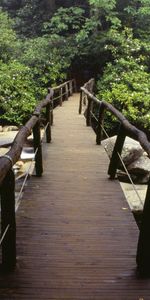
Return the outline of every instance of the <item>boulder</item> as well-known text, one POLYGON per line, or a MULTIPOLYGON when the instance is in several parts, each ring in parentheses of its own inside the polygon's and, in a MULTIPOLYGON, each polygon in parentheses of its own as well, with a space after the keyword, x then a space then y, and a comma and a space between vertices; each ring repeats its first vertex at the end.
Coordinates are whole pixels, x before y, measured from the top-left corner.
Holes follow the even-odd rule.
MULTIPOLYGON (((150 178, 150 160, 144 150, 138 142, 128 137, 126 137, 124 145, 122 152, 122 157, 124 164, 125 164, 128 171, 129 172, 133 182, 135 183, 142 184, 147 184, 150 178)), ((102 141, 102 144, 107 152, 109 157, 111 157, 113 149, 115 144, 116 139, 116 135, 112 137, 102 141)), ((125 182, 130 182, 128 176, 124 171, 124 169, 121 163, 121 161, 118 167, 121 171, 118 171, 118 177, 120 181, 125 182)))
POLYGON ((8 148, 1 147, 0 150, 0 156, 2 156, 6 154, 9 150, 8 148))
POLYGON ((140 156, 137 160, 133 161, 129 166, 128 164, 128 171, 133 174, 140 175, 144 175, 149 174, 150 170, 150 158, 149 160, 148 156, 144 155, 142 156, 140 156))
MULTIPOLYGON (((124 146, 122 151, 122 155, 121 155, 126 166, 127 166, 132 163, 132 162, 136 160, 143 155, 144 151, 140 144, 136 141, 128 137, 126 137, 124 144, 124 146)), ((106 139, 102 141, 102 145, 103 145, 109 157, 111 158, 113 149, 116 141, 116 136, 113 136, 113 137, 106 139)))
POLYGON ((29 177, 30 176, 32 175, 34 171, 35 163, 31 161, 30 161, 23 163, 21 167, 17 170, 16 175, 16 179, 18 179, 16 180, 21 179, 28 173, 29 177))
POLYGON ((18 131, 18 127, 13 125, 9 126, 4 126, 3 128, 3 132, 16 131, 18 131))
POLYGON ((133 189, 132 185, 128 183, 121 183, 121 186, 125 196, 129 205, 131 210, 135 212, 138 211, 142 211, 143 209, 146 193, 147 189, 147 185, 136 185, 136 186, 137 193, 136 193, 133 189), (138 193, 139 196, 136 194, 138 193))
POLYGON ((6 146, 6 147, 11 145, 14 140, 14 139, 16 136, 18 132, 19 131, 8 131, 6 132, 0 132, 0 146, 6 146))
POLYGON ((21 160, 25 161, 32 160, 34 157, 34 151, 33 147, 23 147, 23 149, 21 155, 21 160))

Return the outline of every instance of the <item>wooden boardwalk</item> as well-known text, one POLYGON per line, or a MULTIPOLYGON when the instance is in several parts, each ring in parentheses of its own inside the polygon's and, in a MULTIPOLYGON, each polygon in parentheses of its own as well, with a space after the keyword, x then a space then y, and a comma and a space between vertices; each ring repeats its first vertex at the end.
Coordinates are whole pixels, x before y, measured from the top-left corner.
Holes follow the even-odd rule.
POLYGON ((136 251, 138 236, 138 228, 129 209, 120 186, 117 180, 111 181, 107 177, 108 158, 102 147, 95 144, 95 136, 91 128, 86 127, 84 117, 78 114, 78 106, 79 94, 75 96, 54 111, 54 125, 52 129, 52 144, 44 144, 44 173, 42 178, 32 177, 28 182, 21 205, 17 214, 17 266, 15 272, 0 276, 0 300, 7 300, 30 300, 34 299, 39 300, 131 300, 150 300, 150 280, 142 280, 137 278, 136 271, 136 251))

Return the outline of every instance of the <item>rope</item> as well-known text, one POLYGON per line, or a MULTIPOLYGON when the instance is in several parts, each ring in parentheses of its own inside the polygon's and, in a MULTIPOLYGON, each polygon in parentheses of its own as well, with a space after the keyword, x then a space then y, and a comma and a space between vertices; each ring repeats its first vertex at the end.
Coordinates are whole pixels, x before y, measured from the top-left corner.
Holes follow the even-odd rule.
MULTIPOLYGON (((26 174, 23 182, 18 196, 16 200, 15 211, 16 213, 20 205, 21 201, 22 192, 24 188, 28 177, 30 172, 31 167, 33 163, 33 162, 35 159, 36 154, 37 154, 38 149, 37 147, 34 153, 34 157, 33 157, 29 166, 26 172, 26 174)), ((47 122, 46 126, 44 128, 44 132, 43 136, 41 140, 41 145, 44 138, 46 131, 47 128, 49 124, 49 122, 47 122)))
POLYGON ((5 230, 2 235, 0 241, 0 245, 1 245, 7 233, 10 226, 10 224, 8 224, 6 228, 5 229, 5 230))
MULTIPOLYGON (((19 194, 16 200, 15 211, 16 213, 20 205, 21 201, 22 192, 26 183, 30 170, 34 160, 35 160, 35 157, 37 153, 38 149, 37 147, 34 153, 34 157, 33 157, 29 166, 26 172, 26 173, 23 183, 19 192, 19 194)), ((47 122, 46 126, 44 128, 44 133, 41 140, 41 145, 42 143, 42 142, 46 133, 46 130, 49 124, 49 122, 47 122)))
MULTIPOLYGON (((120 154, 117 152, 117 154, 120 160, 127 175, 132 185, 133 189, 135 192, 142 206, 143 206, 143 203, 141 198, 136 188, 135 184, 134 184, 132 179, 126 167, 120 154)), ((110 138, 108 134, 102 125, 101 126, 101 127, 107 137, 110 138)), ((111 141, 110 141, 112 148, 111 150, 113 150, 113 146, 114 147, 111 141)))
POLYGON ((140 202, 142 205, 143 207, 143 203, 141 198, 136 188, 130 175, 122 159, 121 155, 117 152, 118 155, 123 166, 125 171, 127 174, 130 181, 135 192, 137 196, 140 201, 140 202))
POLYGON ((96 116, 94 115, 92 111, 90 111, 91 114, 98 123, 98 120, 96 116))
POLYGON ((21 202, 21 198, 22 192, 26 183, 30 170, 33 162, 35 158, 35 156, 38 150, 38 147, 34 153, 34 157, 32 159, 27 171, 22 185, 18 196, 16 200, 15 209, 15 211, 16 213, 19 207, 21 202))
POLYGON ((50 122, 47 122, 46 126, 44 128, 44 132, 43 136, 41 140, 41 144, 46 133, 47 127, 49 126, 50 122))
MULTIPOLYGON (((15 211, 16 213, 19 207, 21 202, 21 198, 22 192, 26 183, 31 167, 37 153, 38 149, 38 147, 37 147, 34 153, 34 157, 32 159, 27 171, 22 185, 18 196, 16 200, 15 209, 15 211)), ((0 247, 9 229, 10 225, 11 224, 8 224, 3 233, 0 239, 0 247)), ((44 128, 44 132, 43 136, 41 140, 41 145, 44 138, 46 131, 47 128, 49 124, 49 122, 47 122, 46 126, 44 128)), ((12 158, 8 155, 7 156, 6 154, 2 156, 6 158, 11 162, 11 163, 13 167, 13 162, 12 158)), ((68 89, 68 92, 72 91, 72 89, 68 89)), ((61 95, 62 96, 67 94, 66 92, 61 95)), ((58 98, 53 99, 55 100, 58 98)), ((57 97, 60 98, 60 97, 61 96, 57 97)), ((52 109, 51 110, 52 112, 52 109)))

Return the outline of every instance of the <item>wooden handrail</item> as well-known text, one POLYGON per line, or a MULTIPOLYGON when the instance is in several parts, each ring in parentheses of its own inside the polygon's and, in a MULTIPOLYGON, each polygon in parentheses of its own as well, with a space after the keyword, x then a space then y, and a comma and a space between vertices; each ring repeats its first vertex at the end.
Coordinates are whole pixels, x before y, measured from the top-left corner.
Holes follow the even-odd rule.
MULTIPOLYGON (((124 143, 126 136, 129 136, 137 140, 148 155, 150 159, 150 144, 145 133, 137 128, 128 121, 122 113, 109 103, 105 101, 101 101, 93 95, 93 78, 89 82, 85 83, 83 87, 81 87, 79 109, 79 115, 82 111, 82 107, 84 100, 86 94, 87 100, 88 101, 85 116, 86 114, 86 122, 87 126, 91 126, 91 116, 93 116, 93 110, 92 112, 93 103, 97 103, 98 107, 97 130, 96 135, 96 142, 99 146, 101 144, 102 134, 102 123, 103 125, 105 111, 107 110, 116 117, 120 121, 120 125, 115 145, 113 151, 108 170, 108 175, 109 173, 111 179, 115 178, 116 173, 120 158, 118 154, 121 155, 124 143)), ((142 220, 141 224, 138 244, 137 251, 137 262, 138 270, 141 275, 150 277, 150 179, 147 187, 147 191, 144 204, 142 220)))
POLYGON ((21 127, 15 138, 9 151, 4 155, 0 157, 0 184, 1 206, 1 236, 3 237, 4 232, 6 231, 6 235, 2 242, 2 266, 6 272, 6 270, 10 270, 15 267, 16 261, 16 233, 15 210, 15 181, 13 172, 12 167, 19 159, 22 151, 23 146, 33 129, 33 140, 35 155, 35 168, 37 176, 41 176, 43 171, 42 158, 42 151, 40 131, 40 118, 43 108, 46 108, 46 141, 49 143, 51 140, 51 126, 53 123, 53 103, 56 98, 59 100, 59 104, 62 105, 62 100, 68 100, 68 97, 74 92, 76 92, 76 83, 74 79, 72 79, 56 87, 52 88, 48 88, 48 93, 45 99, 38 104, 33 113, 31 117, 25 125, 21 127), (59 97, 56 97, 55 96, 55 92, 60 90, 59 97), (62 95, 62 89, 64 90, 62 95))
POLYGON ((66 82, 60 85, 53 88, 54 89, 48 88, 48 93, 45 99, 39 103, 39 104, 35 109, 29 121, 23 126, 21 128, 13 141, 11 149, 6 153, 6 155, 0 157, 0 184, 6 175, 9 169, 17 162, 20 157, 23 146, 26 141, 27 137, 30 135, 32 130, 36 124, 39 119, 42 109, 46 107, 51 101, 55 101, 55 91, 56 91, 67 85, 71 83, 74 84, 74 88, 73 85, 70 92, 71 94, 73 90, 76 91, 75 80, 73 79, 71 80, 66 82))
POLYGON ((150 158, 150 142, 149 142, 145 133, 137 128, 128 121, 123 114, 112 105, 109 103, 103 100, 104 101, 101 101, 90 92, 89 91, 89 90, 84 87, 81 87, 81 91, 83 91, 88 97, 88 98, 99 105, 101 110, 107 109, 110 112, 118 119, 126 131, 127 133, 127 135, 131 136, 135 139, 138 140, 142 147, 147 153, 150 158))

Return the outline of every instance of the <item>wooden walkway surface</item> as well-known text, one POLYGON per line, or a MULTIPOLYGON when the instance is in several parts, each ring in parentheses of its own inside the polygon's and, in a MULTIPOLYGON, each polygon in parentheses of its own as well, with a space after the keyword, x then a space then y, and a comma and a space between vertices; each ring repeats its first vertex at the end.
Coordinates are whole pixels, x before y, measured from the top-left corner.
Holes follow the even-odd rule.
POLYGON ((78 105, 79 95, 75 95, 54 111, 54 125, 52 129, 52 144, 44 144, 44 173, 42 178, 32 177, 28 182, 21 205, 17 214, 17 266, 15 271, 10 274, 0 275, 0 300, 7 300, 30 300, 34 299, 39 300, 119 300, 150 300, 150 280, 142 280, 137 278, 136 271, 136 251, 138 236, 138 228, 129 209, 120 186, 117 180, 111 181, 107 177, 108 158, 102 147, 95 144, 95 136, 91 128, 86 127, 84 117, 78 115, 78 105))

